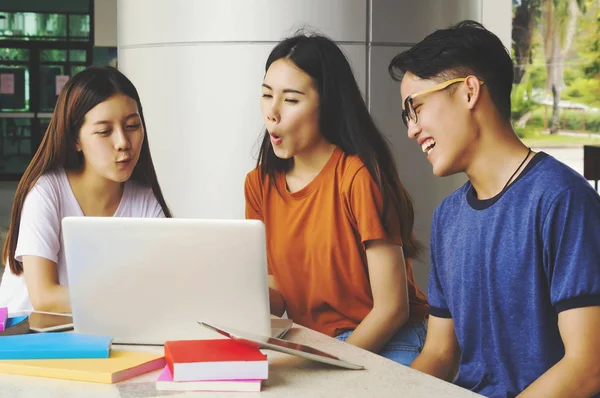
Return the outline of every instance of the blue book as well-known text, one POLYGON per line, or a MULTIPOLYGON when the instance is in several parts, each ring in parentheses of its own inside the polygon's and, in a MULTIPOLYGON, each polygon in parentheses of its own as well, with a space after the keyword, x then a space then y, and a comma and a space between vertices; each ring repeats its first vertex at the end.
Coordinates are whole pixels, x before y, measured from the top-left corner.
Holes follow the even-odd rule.
POLYGON ((28 316, 22 316, 20 317, 16 317, 8 318, 6 322, 6 326, 4 331, 0 332, 0 336, 16 335, 21 334, 25 334, 30 332, 29 324, 28 320, 28 316))
POLYGON ((0 360, 15 359, 64 359, 87 358, 109 358, 112 341, 112 337, 72 333, 38 333, 36 334, 26 334, 0 337, 0 360))
POLYGON ((6 329, 17 325, 28 319, 28 317, 26 316, 21 316, 19 317, 12 317, 7 319, 6 324, 6 329))

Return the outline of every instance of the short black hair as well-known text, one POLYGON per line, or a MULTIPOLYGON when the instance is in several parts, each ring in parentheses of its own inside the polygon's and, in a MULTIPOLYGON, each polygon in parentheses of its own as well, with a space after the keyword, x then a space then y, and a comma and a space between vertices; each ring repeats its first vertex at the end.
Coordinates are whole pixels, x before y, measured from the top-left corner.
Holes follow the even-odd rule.
POLYGON ((406 72, 410 72, 422 79, 444 80, 456 77, 463 77, 472 74, 483 80, 498 111, 506 120, 510 120, 511 108, 510 98, 513 80, 513 64, 508 51, 497 36, 488 30, 480 23, 469 20, 465 20, 448 28, 436 30, 411 48, 395 56, 389 65, 388 70, 392 78, 397 81, 401 81, 406 72))

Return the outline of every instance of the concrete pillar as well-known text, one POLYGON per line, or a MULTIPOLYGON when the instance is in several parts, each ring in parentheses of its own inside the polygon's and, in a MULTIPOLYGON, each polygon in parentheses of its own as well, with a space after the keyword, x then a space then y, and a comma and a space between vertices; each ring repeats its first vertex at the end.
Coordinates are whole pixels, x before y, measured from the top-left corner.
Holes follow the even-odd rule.
MULTIPOLYGON (((328 35, 338 42, 349 58, 376 122, 392 143, 401 178, 414 199, 416 211, 416 234, 428 245, 432 212, 439 202, 465 181, 464 176, 434 178, 430 167, 417 144, 408 139, 400 115, 399 85, 390 79, 386 68, 394 55, 417 42, 434 29, 446 27, 463 19, 473 19, 485 23, 510 46, 510 0, 503 0, 507 5, 496 4, 497 0, 328 0, 194 0, 118 0, 118 23, 119 67, 136 84, 142 99, 152 151, 160 182, 168 202, 177 217, 241 218, 244 210, 243 186, 244 176, 255 164, 255 155, 263 128, 259 105, 260 86, 267 56, 277 41, 304 26, 310 26, 328 35)), ((415 262, 415 272, 420 286, 426 290, 429 267, 429 253, 425 251, 421 260, 415 262)))
POLYGON ((94 45, 104 47, 117 47, 117 0, 96 0, 94 3, 94 45))

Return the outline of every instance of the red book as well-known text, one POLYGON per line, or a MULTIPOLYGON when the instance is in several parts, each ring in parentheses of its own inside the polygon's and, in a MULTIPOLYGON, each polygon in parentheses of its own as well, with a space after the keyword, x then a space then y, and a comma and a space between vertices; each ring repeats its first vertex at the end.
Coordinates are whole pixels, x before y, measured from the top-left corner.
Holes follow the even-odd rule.
POLYGON ((169 341, 164 344, 166 362, 173 377, 173 381, 224 380, 232 380, 251 379, 255 380, 268 378, 268 364, 267 357, 258 348, 252 347, 227 339, 218 339, 216 340, 193 340, 169 341))

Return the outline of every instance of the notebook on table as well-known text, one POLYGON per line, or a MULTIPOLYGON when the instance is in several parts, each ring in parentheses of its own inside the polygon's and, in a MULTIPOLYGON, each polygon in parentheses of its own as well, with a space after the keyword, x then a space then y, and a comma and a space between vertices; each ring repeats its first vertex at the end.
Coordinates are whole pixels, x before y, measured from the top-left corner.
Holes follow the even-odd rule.
POLYGON ((8 336, 4 336, 0 338, 0 360, 9 359, 58 359, 81 358, 108 358, 110 353, 112 338, 105 336, 57 332, 59 333, 46 333, 24 334, 8 336))
POLYGON ((146 373, 163 368, 166 364, 163 354, 153 354, 141 352, 131 352, 119 350, 112 350, 109 358, 97 359, 57 359, 35 360, 12 360, 0 361, 0 373, 29 376, 33 376, 112 384, 146 373))

